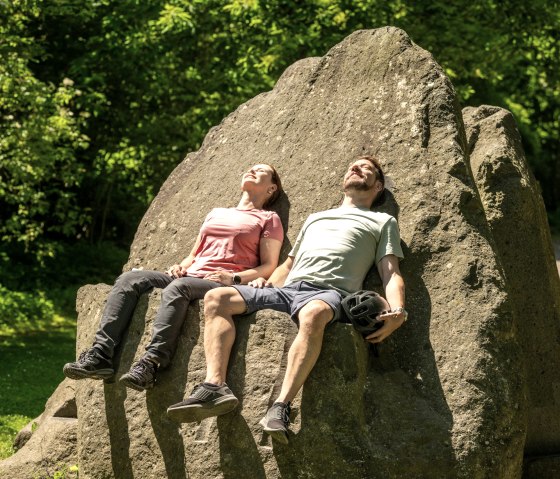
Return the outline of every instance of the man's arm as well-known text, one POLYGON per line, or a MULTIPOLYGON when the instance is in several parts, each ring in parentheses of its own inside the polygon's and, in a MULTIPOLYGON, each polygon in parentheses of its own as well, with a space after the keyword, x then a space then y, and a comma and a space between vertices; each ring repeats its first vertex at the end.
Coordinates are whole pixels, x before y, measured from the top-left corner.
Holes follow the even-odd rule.
POLYGON ((258 288, 275 286, 276 287, 282 287, 293 265, 293 257, 289 256, 283 263, 275 269, 268 280, 268 281, 261 277, 249 282, 249 285, 258 288))
MULTIPOLYGON (((399 261, 396 255, 385 255, 379 262, 377 266, 382 280, 386 298, 390 306, 393 311, 397 308, 404 308, 405 304, 405 285, 399 269, 399 261)), ((404 312, 391 312, 378 317, 386 322, 380 329, 365 338, 372 343, 379 343, 385 339, 403 324, 405 319, 404 312)))

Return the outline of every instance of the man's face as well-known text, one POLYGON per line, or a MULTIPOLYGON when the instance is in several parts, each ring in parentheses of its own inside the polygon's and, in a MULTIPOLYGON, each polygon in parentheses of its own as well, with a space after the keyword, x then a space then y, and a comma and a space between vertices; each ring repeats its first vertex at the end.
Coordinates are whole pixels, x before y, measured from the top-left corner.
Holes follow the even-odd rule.
POLYGON ((377 173, 372 163, 367 160, 358 160, 351 164, 344 177, 343 184, 344 190, 353 189, 364 191, 372 189, 376 187, 376 183, 380 183, 377 179, 377 173))

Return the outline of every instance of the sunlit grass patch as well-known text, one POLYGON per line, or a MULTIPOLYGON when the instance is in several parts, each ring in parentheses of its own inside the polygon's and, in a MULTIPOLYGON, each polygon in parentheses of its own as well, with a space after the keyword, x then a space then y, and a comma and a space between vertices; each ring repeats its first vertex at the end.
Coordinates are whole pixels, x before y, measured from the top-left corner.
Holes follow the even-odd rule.
POLYGON ((2 353, 2 367, 0 371, 0 460, 12 454, 12 443, 18 431, 30 421, 43 412, 45 403, 59 383, 63 380, 62 366, 75 358, 75 321, 58 315, 54 321, 42 325, 37 329, 10 334, 5 328, 0 329, 0 349, 2 353))

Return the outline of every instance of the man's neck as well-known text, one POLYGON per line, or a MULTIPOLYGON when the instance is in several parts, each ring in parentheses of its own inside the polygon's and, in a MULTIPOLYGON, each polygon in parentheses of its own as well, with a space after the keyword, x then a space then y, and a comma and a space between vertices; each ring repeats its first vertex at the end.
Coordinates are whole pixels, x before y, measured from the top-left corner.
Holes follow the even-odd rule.
POLYGON ((371 194, 367 194, 367 192, 353 191, 345 192, 343 201, 342 206, 349 207, 370 209, 372 202, 371 194), (366 194, 360 194, 364 192, 366 194))

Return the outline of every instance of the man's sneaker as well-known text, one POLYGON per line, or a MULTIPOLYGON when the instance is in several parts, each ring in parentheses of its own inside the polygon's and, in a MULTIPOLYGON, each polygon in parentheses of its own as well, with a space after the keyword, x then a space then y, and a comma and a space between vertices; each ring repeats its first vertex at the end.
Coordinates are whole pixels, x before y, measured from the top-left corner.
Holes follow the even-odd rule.
POLYGON ((238 400, 233 394, 226 384, 222 386, 216 386, 209 383, 201 383, 194 388, 190 396, 182 402, 172 405, 167 409, 167 413, 170 419, 180 423, 197 422, 209 417, 222 415, 231 412, 238 404, 238 400))
POLYGON ((156 381, 156 373, 158 366, 156 363, 144 357, 142 357, 132 365, 128 373, 125 374, 120 378, 119 382, 130 388, 140 391, 153 388, 156 381))
POLYGON ((291 403, 289 402, 285 404, 281 402, 275 402, 267 412, 264 418, 260 421, 260 425, 263 426, 264 431, 268 433, 273 439, 283 444, 288 444, 288 429, 290 422, 291 403))
POLYGON ((93 347, 88 350, 83 351, 76 362, 68 363, 63 367, 63 372, 66 377, 77 380, 80 379, 109 379, 113 377, 114 371, 111 360, 104 357, 100 351, 96 348, 93 347))

